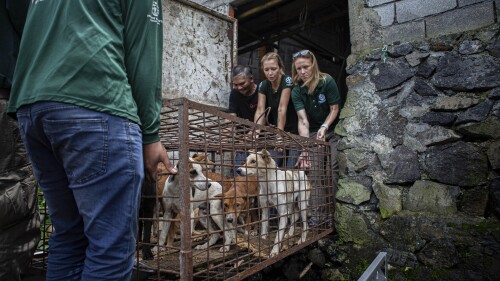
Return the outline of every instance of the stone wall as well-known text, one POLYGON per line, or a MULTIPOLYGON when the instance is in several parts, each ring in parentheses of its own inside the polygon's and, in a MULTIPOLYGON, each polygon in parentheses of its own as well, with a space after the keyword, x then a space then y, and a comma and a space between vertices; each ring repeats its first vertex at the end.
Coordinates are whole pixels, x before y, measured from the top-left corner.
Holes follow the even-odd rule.
MULTIPOLYGON (((340 273, 355 278, 356 269, 370 262, 379 251, 387 251, 393 269, 390 274, 392 280, 494 280, 500 276, 500 128, 500 24, 494 23, 486 27, 466 32, 448 34, 453 28, 442 24, 443 35, 413 42, 390 46, 386 53, 376 50, 358 58, 348 68, 347 82, 349 90, 336 133, 342 136, 339 146, 340 176, 335 218, 339 238, 332 251, 337 254, 329 259, 341 263, 340 273)), ((450 13, 465 13, 466 9, 480 11, 482 15, 470 16, 455 20, 465 27, 464 21, 477 22, 478 17, 492 19, 493 1, 435 1, 413 0, 394 1, 368 0, 368 7, 380 8, 390 5, 395 13, 393 22, 385 21, 388 26, 422 21, 426 26, 424 35, 417 38, 427 38, 433 22, 444 22, 450 13), (425 3, 430 7, 424 11, 414 8, 425 3), (434 7, 434 1, 441 4, 434 7)))
POLYGON ((404 43, 449 34, 473 30, 487 26, 497 21, 497 15, 500 8, 500 0, 377 0, 349 0, 349 7, 352 49, 352 53, 366 53, 367 50, 399 42, 404 43))

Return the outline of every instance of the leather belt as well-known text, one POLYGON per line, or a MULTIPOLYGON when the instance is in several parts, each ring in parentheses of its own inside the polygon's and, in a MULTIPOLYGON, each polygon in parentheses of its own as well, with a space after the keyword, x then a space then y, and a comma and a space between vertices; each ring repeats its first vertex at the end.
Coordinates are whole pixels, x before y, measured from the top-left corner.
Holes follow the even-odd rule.
POLYGON ((10 89, 2 88, 0 88, 0 99, 7 99, 8 101, 10 94, 10 89))

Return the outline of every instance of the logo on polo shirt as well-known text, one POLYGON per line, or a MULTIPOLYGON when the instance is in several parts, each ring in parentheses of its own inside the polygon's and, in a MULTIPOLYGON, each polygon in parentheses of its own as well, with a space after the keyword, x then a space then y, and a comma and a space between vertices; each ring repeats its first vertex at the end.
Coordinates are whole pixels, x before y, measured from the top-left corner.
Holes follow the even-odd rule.
POLYGON ((158 18, 160 12, 158 3, 156 0, 152 2, 151 14, 148 14, 147 17, 151 20, 149 21, 157 24, 161 24, 162 22, 163 21, 158 18))
POLYGON ((322 92, 318 97, 318 103, 321 104, 326 102, 326 98, 324 94, 322 92))

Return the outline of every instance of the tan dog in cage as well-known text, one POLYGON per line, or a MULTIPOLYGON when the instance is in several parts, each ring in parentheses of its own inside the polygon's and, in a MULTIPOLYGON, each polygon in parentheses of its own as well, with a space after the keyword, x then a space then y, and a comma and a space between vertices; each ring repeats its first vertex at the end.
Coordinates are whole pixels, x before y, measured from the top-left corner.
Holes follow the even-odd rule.
MULTIPOLYGON (((239 221, 245 225, 244 232, 247 236, 252 227, 251 223, 259 220, 258 219, 257 210, 252 210, 255 201, 259 193, 259 185, 256 176, 251 176, 247 177, 237 177, 232 180, 229 190, 215 196, 223 199, 223 207, 226 221, 236 227, 236 223, 239 221)), ((242 228, 238 228, 239 231, 242 228)))
MULTIPOLYGON (((205 176, 220 183, 223 188, 223 193, 214 196, 224 199, 222 203, 226 221, 235 228, 237 227, 237 221, 244 225, 245 225, 244 234, 248 235, 251 228, 251 223, 258 220, 258 210, 250 210, 254 203, 258 194, 259 190, 258 180, 255 176, 230 178, 218 173, 212 172, 204 171, 205 176)), ((191 157, 201 163, 205 163, 209 165, 215 164, 207 158, 206 154, 195 154, 191 157)), ((238 231, 243 229, 237 228, 238 231)))
POLYGON ((288 236, 293 237, 295 230, 295 224, 299 217, 299 212, 302 223, 302 231, 300 240, 296 242, 299 244, 306 241, 308 228, 307 219, 307 211, 311 190, 311 185, 304 171, 293 170, 295 171, 277 169, 275 161, 267 150, 264 149, 259 152, 251 151, 244 164, 236 170, 241 175, 257 176, 260 185, 259 196, 259 204, 262 209, 261 238, 267 239, 269 223, 269 210, 271 205, 276 206, 279 217, 279 228, 276 236, 274 245, 270 253, 271 257, 277 255, 281 248, 281 243, 284 238, 285 230, 290 216, 290 223, 288 236))

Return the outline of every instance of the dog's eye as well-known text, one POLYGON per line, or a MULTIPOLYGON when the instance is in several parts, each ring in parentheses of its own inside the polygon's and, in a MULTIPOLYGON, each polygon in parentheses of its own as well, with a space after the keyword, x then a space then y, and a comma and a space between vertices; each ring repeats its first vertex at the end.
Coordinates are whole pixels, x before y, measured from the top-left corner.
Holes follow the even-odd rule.
POLYGON ((251 163, 255 163, 256 161, 255 160, 251 160, 251 163))
POLYGON ((195 170, 191 170, 190 173, 191 176, 196 176, 197 175, 197 171, 195 170))
POLYGON ((235 205, 238 209, 240 206, 240 204, 238 203, 235 205))
POLYGON ((228 204, 224 204, 224 209, 228 209, 229 208, 228 204))

